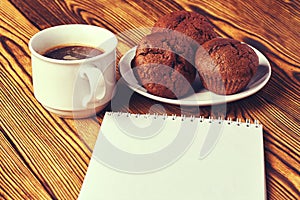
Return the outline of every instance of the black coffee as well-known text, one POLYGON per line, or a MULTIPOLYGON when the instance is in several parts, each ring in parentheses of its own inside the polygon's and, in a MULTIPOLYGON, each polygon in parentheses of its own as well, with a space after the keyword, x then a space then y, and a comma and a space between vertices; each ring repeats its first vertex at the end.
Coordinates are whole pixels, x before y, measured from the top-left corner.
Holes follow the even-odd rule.
POLYGON ((105 53, 104 52, 103 50, 92 47, 87 46, 75 45, 61 45, 52 48, 46 51, 43 55, 49 58, 57 59, 62 60, 77 60, 89 58, 105 53))

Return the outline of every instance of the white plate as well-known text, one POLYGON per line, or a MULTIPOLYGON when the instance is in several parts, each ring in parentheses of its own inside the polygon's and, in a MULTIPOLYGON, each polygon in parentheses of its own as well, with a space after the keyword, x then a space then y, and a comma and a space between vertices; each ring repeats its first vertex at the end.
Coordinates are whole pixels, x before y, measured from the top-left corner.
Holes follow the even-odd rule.
POLYGON ((124 79, 128 86, 136 92, 142 95, 151 99, 166 103, 178 105, 193 106, 204 106, 218 104, 235 101, 249 96, 257 92, 265 86, 271 76, 271 67, 269 62, 263 54, 253 47, 249 45, 256 53, 259 58, 259 65, 258 69, 256 73, 249 83, 247 87, 242 91, 238 93, 231 95, 218 95, 207 90, 202 88, 199 77, 197 76, 193 86, 195 93, 185 97, 178 99, 170 99, 156 96, 147 92, 138 82, 135 77, 131 68, 131 62, 135 55, 136 47, 132 48, 125 54, 121 57, 119 64, 119 68, 121 75, 124 79))

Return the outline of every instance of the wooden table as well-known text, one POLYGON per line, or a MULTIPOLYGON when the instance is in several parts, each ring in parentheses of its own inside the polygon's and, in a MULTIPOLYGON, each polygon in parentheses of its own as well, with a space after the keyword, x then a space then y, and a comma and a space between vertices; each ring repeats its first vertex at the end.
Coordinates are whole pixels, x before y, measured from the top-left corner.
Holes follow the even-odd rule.
POLYGON ((243 1, 223 0, 215 0, 174 1, 168 0, 143 1, 67 0, 56 1, 36 0, 26 1, 20 0, 2 0, 0 4, 1 40, 0 56, 1 64, 1 104, 0 121, 1 125, 0 144, 1 167, 0 176, 0 199, 76 199, 80 190, 105 111, 110 110, 137 113, 161 113, 206 116, 219 116, 218 107, 198 107, 178 106, 160 103, 137 94, 133 93, 129 103, 122 102, 122 91, 130 91, 125 85, 119 84, 114 105, 107 108, 94 117, 79 120, 63 119, 45 110, 33 96, 32 74, 28 44, 29 39, 40 30, 57 25, 75 23, 91 24, 106 28, 118 35, 118 59, 131 47, 137 43, 146 32, 141 31, 131 33, 130 30, 151 27, 160 16, 175 10, 192 10, 207 16, 221 36, 234 38, 250 44, 259 50, 269 59, 272 69, 272 76, 267 85, 257 93, 247 98, 226 105, 226 117, 245 119, 258 120, 263 124, 264 138, 267 193, 268 199, 286 200, 291 199, 299 199, 300 187, 299 164, 300 140, 299 122, 300 110, 299 94, 300 68, 300 52, 299 48, 300 32, 300 2, 295 0, 274 1, 262 0, 247 0, 243 1))

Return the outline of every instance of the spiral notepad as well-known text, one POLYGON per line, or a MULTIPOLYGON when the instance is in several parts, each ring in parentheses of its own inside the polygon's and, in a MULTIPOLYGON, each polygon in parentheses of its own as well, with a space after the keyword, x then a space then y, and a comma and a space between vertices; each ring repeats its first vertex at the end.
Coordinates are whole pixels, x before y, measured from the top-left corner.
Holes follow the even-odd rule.
POLYGON ((265 199, 265 184, 264 161, 262 126, 256 122, 251 123, 248 119, 246 122, 188 116, 176 116, 107 112, 104 117, 85 178, 80 192, 79 199, 120 200, 181 200, 185 199, 192 200, 202 199, 207 200, 236 200, 260 200, 265 199))

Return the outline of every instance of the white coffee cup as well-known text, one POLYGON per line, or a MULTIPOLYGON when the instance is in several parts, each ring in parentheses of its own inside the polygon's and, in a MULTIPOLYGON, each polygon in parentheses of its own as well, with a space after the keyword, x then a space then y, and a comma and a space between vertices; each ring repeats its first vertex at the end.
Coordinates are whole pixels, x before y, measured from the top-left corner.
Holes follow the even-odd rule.
POLYGON ((95 114, 106 106, 114 95, 115 84, 116 80, 116 49, 118 41, 115 35, 106 29, 97 26, 78 24, 70 24, 57 26, 45 29, 39 32, 32 37, 29 42, 29 48, 31 52, 32 72, 34 94, 37 100, 48 110, 63 117, 81 118, 90 116, 95 114), (102 49, 105 53, 90 58, 74 60, 62 60, 50 58, 43 55, 47 50, 60 45, 82 45, 102 49))

